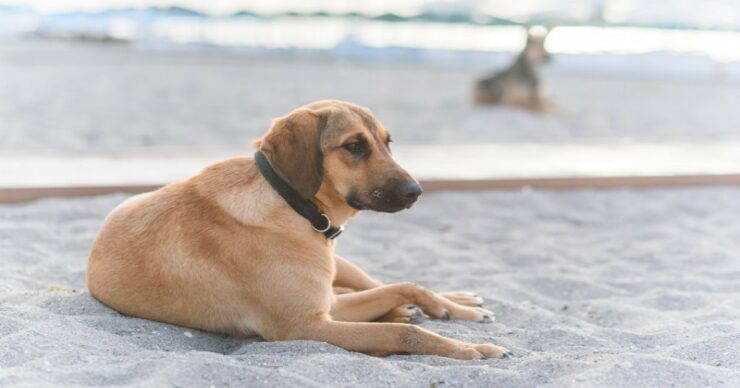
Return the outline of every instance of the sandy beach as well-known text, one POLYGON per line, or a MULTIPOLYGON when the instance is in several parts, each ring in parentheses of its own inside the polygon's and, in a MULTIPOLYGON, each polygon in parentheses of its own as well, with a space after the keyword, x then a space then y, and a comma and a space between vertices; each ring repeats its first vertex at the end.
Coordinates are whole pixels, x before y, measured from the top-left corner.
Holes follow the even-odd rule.
POLYGON ((477 107, 471 103, 471 87, 477 77, 499 67, 460 63, 455 66, 418 63, 337 60, 324 56, 298 55, 275 55, 259 56, 211 50, 152 51, 115 45, 104 46, 38 41, 0 43, 0 121, 2 128, 0 150, 90 151, 166 147, 189 147, 246 150, 251 139, 263 134, 273 119, 313 100, 331 98, 348 100, 371 108, 392 133, 395 141, 407 143, 554 142, 579 141, 714 141, 739 138, 735 115, 740 104, 739 85, 713 79, 674 81, 620 77, 593 77, 546 70, 545 87, 562 114, 555 116, 539 116, 512 109, 477 107))
POLYGON ((530 191, 461 194, 443 193, 425 195, 414 209, 394 215, 366 213, 351 222, 338 245, 338 252, 386 282, 411 280, 437 290, 469 289, 478 292, 498 317, 493 324, 427 321, 421 325, 448 336, 472 342, 492 341, 512 349, 517 355, 513 359, 464 362, 429 356, 396 356, 378 358, 345 351, 324 343, 303 341, 275 343, 235 339, 120 315, 97 302, 85 291, 85 267, 89 246, 106 213, 127 197, 120 195, 81 199, 48 199, 24 205, 0 205, 0 386, 38 387, 123 385, 128 386, 400 386, 423 387, 487 386, 728 387, 740 385, 740 284, 738 201, 739 189, 638 190, 554 192, 530 191))
MULTIPOLYGON (((429 356, 374 357, 349 352, 325 343, 306 341, 266 343, 258 339, 240 340, 161 323, 125 317, 97 302, 85 289, 85 267, 90 245, 105 215, 127 196, 121 195, 73 199, 47 199, 25 204, 0 206, 0 387, 146 386, 213 387, 273 386, 570 387, 740 386, 740 220, 740 189, 734 188, 547 192, 538 190, 425 194, 413 209, 394 215, 365 213, 349 224, 338 245, 338 252, 385 282, 413 281, 439 291, 463 289, 478 292, 498 317, 492 325, 428 320, 421 326, 469 342, 495 342, 515 352, 512 359, 465 362, 429 356)), ((546 69, 546 89, 562 113, 543 117, 511 109, 472 106, 469 92, 476 77, 491 70, 478 64, 425 64, 347 60, 304 54, 255 55, 207 49, 156 51, 122 45, 78 44, 31 40, 0 42, 0 151, 11 155, 130 154, 192 151, 246 154, 251 139, 263 135, 271 120, 315 99, 346 99, 372 108, 399 144, 595 143, 738 141, 737 108, 740 104, 740 87, 718 79, 678 80, 580 75, 546 69)))

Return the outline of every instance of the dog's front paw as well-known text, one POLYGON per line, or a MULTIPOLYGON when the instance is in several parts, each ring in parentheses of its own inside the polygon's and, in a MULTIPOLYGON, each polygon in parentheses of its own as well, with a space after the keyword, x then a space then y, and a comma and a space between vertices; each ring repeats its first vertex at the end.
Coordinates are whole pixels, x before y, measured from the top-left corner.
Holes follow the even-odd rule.
POLYGON ((491 311, 481 308, 475 308, 481 315, 480 320, 479 318, 478 322, 483 323, 492 323, 495 319, 495 315, 491 311))
POLYGON ((511 358, 513 355, 509 350, 503 347, 491 344, 469 344, 469 346, 473 348, 487 358, 511 358))

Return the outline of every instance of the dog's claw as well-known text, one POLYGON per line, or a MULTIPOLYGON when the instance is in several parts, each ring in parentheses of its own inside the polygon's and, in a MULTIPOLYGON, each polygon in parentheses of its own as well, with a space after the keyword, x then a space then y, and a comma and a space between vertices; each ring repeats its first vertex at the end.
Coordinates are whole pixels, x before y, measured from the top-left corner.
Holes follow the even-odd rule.
POLYGON ((444 320, 450 320, 451 318, 449 311, 445 311, 441 319, 444 320))
POLYGON ((484 314, 479 322, 482 323, 492 323, 494 318, 490 315, 488 314, 484 314))
POLYGON ((504 352, 501 357, 503 359, 507 358, 511 358, 515 355, 512 352, 508 351, 506 352, 504 352))

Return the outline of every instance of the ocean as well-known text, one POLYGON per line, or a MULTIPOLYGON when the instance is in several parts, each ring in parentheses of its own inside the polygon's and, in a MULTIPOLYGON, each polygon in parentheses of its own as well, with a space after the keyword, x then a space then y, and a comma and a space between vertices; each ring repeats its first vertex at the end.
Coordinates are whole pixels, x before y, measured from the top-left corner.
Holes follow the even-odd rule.
MULTIPOLYGON (((475 16, 465 17, 458 13, 403 16, 393 14, 367 15, 352 13, 336 15, 323 12, 262 15, 245 11, 228 14, 209 14, 181 7, 158 8, 125 8, 79 11, 41 12, 29 6, 0 6, 0 39, 67 39, 129 44, 141 50, 228 50, 262 54, 311 53, 349 60, 423 62, 441 66, 481 66, 504 65, 522 47, 526 38, 525 24, 506 19, 481 19, 475 16)), ((571 74, 629 76, 665 79, 720 79, 740 83, 740 31, 728 29, 701 29, 691 26, 640 25, 608 23, 592 19, 575 21, 571 18, 557 23, 552 15, 550 20, 539 18, 552 28, 545 45, 556 59, 552 64, 552 71, 571 74)))

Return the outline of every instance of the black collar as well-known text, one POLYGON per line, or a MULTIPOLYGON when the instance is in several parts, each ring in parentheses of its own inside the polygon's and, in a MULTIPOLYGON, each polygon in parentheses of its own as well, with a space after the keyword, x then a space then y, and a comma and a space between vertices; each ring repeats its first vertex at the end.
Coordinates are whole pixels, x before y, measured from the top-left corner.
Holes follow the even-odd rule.
POLYGON ((273 169, 264 153, 258 150, 254 155, 257 167, 262 175, 269 183, 294 210, 310 222, 314 230, 324 234, 327 239, 332 240, 339 236, 343 230, 343 226, 336 227, 332 227, 330 218, 325 213, 321 213, 315 204, 309 200, 303 198, 279 176, 273 169))

